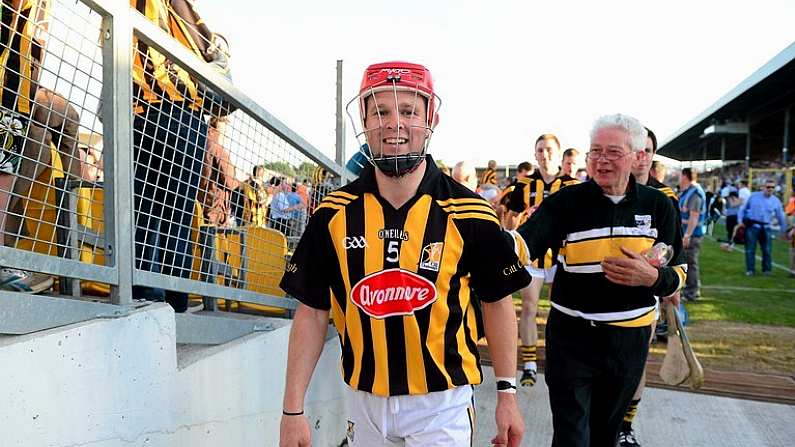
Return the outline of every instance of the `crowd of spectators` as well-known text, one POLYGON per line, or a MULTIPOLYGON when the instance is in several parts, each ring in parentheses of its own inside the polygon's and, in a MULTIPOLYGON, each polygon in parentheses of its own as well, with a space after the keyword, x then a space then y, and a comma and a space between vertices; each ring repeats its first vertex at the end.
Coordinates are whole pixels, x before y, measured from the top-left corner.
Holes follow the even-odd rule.
MULTIPOLYGON (((193 274, 194 243, 191 234, 198 210, 202 225, 225 230, 243 227, 276 229, 291 242, 302 233, 313 206, 330 186, 327 173, 319 167, 312 179, 266 170, 264 165, 255 165, 251 174, 243 176, 233 160, 250 159, 257 148, 243 148, 246 154, 232 154, 230 140, 237 130, 230 128, 235 107, 217 92, 137 38, 133 41, 133 126, 135 265, 137 269, 186 278, 193 274)), ((39 74, 46 51, 51 2, 39 1, 4 0, 2 28, 2 107, 0 111, 0 136, 6 143, 0 159, 0 232, 6 245, 15 246, 20 235, 36 241, 40 234, 24 234, 27 204, 36 185, 52 188, 39 180, 40 172, 61 165, 67 181, 81 181, 91 188, 101 188, 105 178, 102 138, 97 132, 81 132, 81 105, 71 104, 66 97, 39 84, 39 74), (51 159, 50 146, 55 152, 60 160, 51 159), (26 39, 35 45, 23 45, 26 39)), ((229 47, 223 36, 213 33, 188 0, 148 0, 129 3, 136 9, 217 72, 231 81, 229 47)), ((54 286, 53 276, 14 268, 0 268, 0 289, 38 293, 54 286)), ((186 309, 187 293, 135 286, 134 298, 168 301, 178 312, 186 309)), ((200 249, 211 241, 199 239, 200 249)), ((258 243, 250 238, 247 243, 258 243)))

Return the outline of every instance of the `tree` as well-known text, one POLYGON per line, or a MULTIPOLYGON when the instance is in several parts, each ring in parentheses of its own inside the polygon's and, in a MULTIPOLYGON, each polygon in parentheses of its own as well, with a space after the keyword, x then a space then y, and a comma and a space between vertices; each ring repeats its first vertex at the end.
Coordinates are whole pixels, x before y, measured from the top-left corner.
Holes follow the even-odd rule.
POLYGON ((288 163, 280 161, 270 162, 264 164, 265 168, 275 172, 277 172, 287 177, 295 177, 296 171, 294 167, 288 163))
POLYGON ((299 180, 312 179, 317 165, 314 163, 306 161, 301 163, 297 170, 297 175, 299 180))

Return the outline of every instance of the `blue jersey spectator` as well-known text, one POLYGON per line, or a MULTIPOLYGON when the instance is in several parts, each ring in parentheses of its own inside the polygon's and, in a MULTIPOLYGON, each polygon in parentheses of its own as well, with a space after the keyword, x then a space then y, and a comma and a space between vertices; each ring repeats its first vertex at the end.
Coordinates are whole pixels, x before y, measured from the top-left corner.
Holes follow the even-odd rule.
POLYGON ((303 200, 297 192, 291 186, 291 192, 287 193, 287 198, 290 210, 291 208, 290 215, 291 218, 296 219, 300 217, 302 208, 305 206, 303 200))
POLYGON ((772 180, 766 183, 764 191, 752 193, 744 205, 740 208, 738 215, 739 225, 745 227, 746 243, 745 247, 746 267, 746 275, 751 276, 755 274, 755 253, 757 240, 762 248, 762 266, 763 274, 770 275, 772 268, 772 218, 776 217, 782 232, 786 229, 786 219, 781 201, 773 194, 776 185, 772 180))
POLYGON ((272 228, 282 231, 286 236, 290 236, 290 213, 291 213, 289 196, 291 193, 291 188, 289 184, 282 179, 275 179, 274 184, 278 191, 274 196, 270 206, 270 219, 272 228))
POLYGON ((688 264, 686 283, 681 295, 687 300, 694 301, 700 297, 699 255, 702 240, 706 230, 705 226, 707 207, 707 198, 702 188, 697 182, 697 173, 690 168, 683 168, 679 184, 681 193, 679 201, 683 239, 683 246, 688 264))

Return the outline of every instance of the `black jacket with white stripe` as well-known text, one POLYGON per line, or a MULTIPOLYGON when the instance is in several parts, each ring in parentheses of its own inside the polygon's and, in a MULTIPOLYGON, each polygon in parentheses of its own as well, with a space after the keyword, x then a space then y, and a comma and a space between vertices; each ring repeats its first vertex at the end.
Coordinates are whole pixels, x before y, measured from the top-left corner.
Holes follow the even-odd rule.
POLYGON ((597 322, 629 327, 645 326, 653 320, 657 296, 669 296, 681 288, 685 283, 686 265, 676 212, 670 199, 663 193, 653 188, 637 184, 631 175, 626 195, 618 204, 614 203, 593 180, 565 188, 549 196, 519 231, 527 242, 531 259, 541 258, 548 249, 561 248, 558 258, 558 267, 552 291, 552 306, 563 313, 597 322), (621 246, 637 252, 648 250, 659 241, 673 247, 673 257, 667 265, 660 268, 659 278, 652 287, 632 287, 615 284, 607 279, 601 268, 601 262, 605 257, 622 256, 621 246))

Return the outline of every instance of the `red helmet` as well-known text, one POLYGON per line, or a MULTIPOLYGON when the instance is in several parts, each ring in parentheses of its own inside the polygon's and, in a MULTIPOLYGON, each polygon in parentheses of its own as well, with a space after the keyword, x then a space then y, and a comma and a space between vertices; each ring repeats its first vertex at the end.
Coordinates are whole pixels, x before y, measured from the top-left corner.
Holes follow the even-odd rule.
MULTIPOLYGON (((399 177, 415 170, 424 159, 430 139, 437 121, 441 100, 434 92, 432 79, 429 70, 422 65, 405 62, 387 62, 370 65, 365 71, 358 95, 349 102, 346 108, 358 140, 360 144, 360 151, 370 163, 386 175, 393 177, 399 177), (421 150, 398 155, 385 155, 383 149, 369 147, 365 135, 369 130, 364 128, 365 106, 365 98, 381 91, 406 91, 423 97, 427 102, 427 116, 423 126, 427 132, 422 143, 421 150), (358 103, 359 115, 358 119, 351 114, 351 107, 354 102, 358 103)), ((400 122, 398 117, 398 128, 400 122)))
POLYGON ((427 125, 433 127, 436 110, 436 97, 433 87, 432 77, 430 71, 422 65, 407 62, 395 61, 373 64, 365 70, 359 93, 360 107, 364 111, 364 98, 369 94, 388 89, 416 91, 428 100, 427 125))

